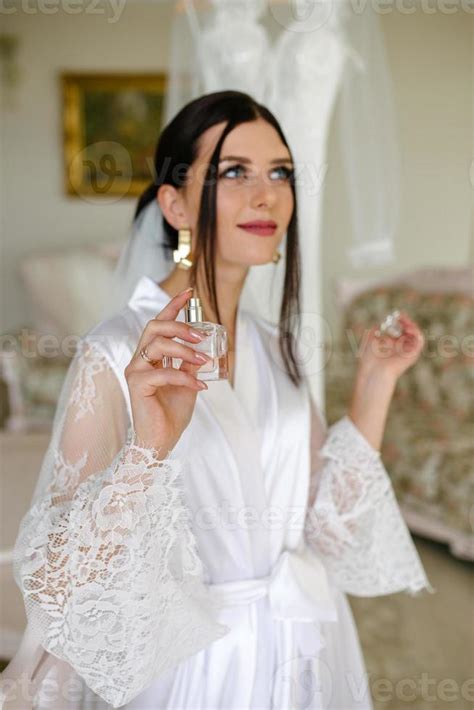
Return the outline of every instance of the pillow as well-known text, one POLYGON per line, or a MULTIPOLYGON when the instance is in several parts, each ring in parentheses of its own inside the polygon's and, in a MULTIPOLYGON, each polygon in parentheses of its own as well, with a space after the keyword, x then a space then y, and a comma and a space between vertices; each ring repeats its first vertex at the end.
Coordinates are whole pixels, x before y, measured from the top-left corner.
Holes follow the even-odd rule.
POLYGON ((121 246, 117 241, 96 246, 88 245, 73 248, 42 251, 27 257, 20 263, 20 273, 31 303, 32 326, 37 332, 61 336, 70 335, 81 336, 101 320, 115 265, 121 246))

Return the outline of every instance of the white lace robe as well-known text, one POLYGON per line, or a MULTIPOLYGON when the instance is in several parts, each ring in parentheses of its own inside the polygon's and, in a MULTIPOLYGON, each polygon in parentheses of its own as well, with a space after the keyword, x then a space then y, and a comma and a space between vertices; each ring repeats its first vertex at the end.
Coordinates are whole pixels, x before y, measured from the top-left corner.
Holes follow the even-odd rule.
POLYGON ((170 299, 150 277, 141 278, 126 309, 84 335, 64 383, 52 435, 29 512, 22 519, 15 548, 14 575, 25 602, 28 624, 19 651, 2 676, 4 709, 75 710, 115 708, 192 710, 281 708, 370 709, 372 705, 356 630, 345 593, 370 596, 402 591, 432 590, 400 512, 382 459, 347 416, 328 429, 312 403, 308 387, 295 388, 286 375, 280 358, 275 327, 239 308, 237 320, 235 386, 226 381, 209 383, 209 390, 198 393, 192 421, 176 446, 163 461, 136 441, 124 371, 144 327, 170 299))

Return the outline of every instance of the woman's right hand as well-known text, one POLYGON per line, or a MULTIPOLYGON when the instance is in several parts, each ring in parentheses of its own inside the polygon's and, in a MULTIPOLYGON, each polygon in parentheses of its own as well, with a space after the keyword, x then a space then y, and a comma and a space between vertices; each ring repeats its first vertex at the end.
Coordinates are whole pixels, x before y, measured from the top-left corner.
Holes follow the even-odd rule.
MULTIPOLYGON (((205 383, 197 379, 195 373, 205 363, 199 359, 194 349, 173 340, 174 336, 197 345, 201 340, 191 335, 197 331, 191 325, 176 320, 177 315, 192 294, 189 290, 174 296, 156 317, 148 322, 143 331, 136 350, 124 372, 130 394, 134 429, 141 445, 159 449, 164 459, 175 445, 190 422, 195 404, 197 392, 208 388, 205 383), (139 352, 144 346, 151 360, 161 360, 165 355, 183 360, 179 369, 170 367, 156 367, 142 358, 139 352)), ((206 358, 205 362, 211 360, 208 356, 198 353, 206 358)))

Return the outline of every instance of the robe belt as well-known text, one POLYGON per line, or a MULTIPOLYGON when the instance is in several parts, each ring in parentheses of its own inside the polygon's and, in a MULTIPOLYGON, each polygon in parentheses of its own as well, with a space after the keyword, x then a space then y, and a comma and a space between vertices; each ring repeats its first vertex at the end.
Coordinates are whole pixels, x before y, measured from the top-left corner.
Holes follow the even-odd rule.
MULTIPOLYGON (((261 599, 268 596, 272 616, 274 620, 294 622, 293 624, 284 624, 285 628, 293 626, 295 632, 300 631, 304 633, 295 635, 308 637, 307 629, 302 628, 301 624, 295 622, 336 622, 338 618, 337 609, 329 587, 326 569, 320 559, 307 546, 300 551, 284 550, 280 555, 270 574, 264 577, 208 585, 209 592, 218 607, 234 611, 236 615, 230 614, 237 624, 245 621, 245 614, 238 611, 245 612, 248 606, 261 599)), ((318 637, 318 644, 297 644, 303 652, 313 652, 323 644, 323 640, 316 632, 314 640, 318 637)))
MULTIPOLYGON (((272 617, 275 622, 276 644, 275 668, 272 683, 280 700, 279 710, 291 710, 296 707, 302 707, 295 701, 295 689, 305 690, 301 685, 303 679, 309 679, 308 672, 313 676, 312 684, 313 694, 311 708, 322 710, 327 707, 323 690, 328 670, 323 667, 319 652, 325 645, 325 639, 319 622, 338 622, 337 608, 330 589, 326 570, 321 560, 307 546, 301 551, 284 550, 278 558, 269 575, 265 577, 208 585, 211 598, 224 612, 219 620, 239 630, 246 625, 249 629, 249 640, 255 638, 255 627, 256 615, 251 612, 253 604, 267 596, 272 617)), ((247 649, 249 656, 256 653, 252 643, 247 649)))
POLYGON ((218 606, 231 607, 251 604, 268 595, 273 617, 277 619, 290 619, 294 621, 337 621, 338 617, 336 607, 329 587, 327 574, 324 563, 306 546, 302 551, 284 550, 278 558, 270 574, 264 577, 208 585, 211 596, 218 606))

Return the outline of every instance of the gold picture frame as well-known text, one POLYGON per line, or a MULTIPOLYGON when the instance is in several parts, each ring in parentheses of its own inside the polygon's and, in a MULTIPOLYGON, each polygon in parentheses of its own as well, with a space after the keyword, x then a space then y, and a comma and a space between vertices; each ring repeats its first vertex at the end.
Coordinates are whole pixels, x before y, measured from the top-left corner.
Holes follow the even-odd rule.
POLYGON ((141 74, 119 74, 73 73, 62 73, 60 78, 62 93, 63 109, 64 184, 67 195, 99 200, 138 196, 150 183, 153 176, 153 160, 155 148, 163 124, 163 108, 167 85, 167 73, 141 74))

